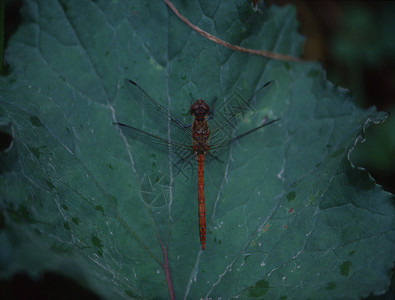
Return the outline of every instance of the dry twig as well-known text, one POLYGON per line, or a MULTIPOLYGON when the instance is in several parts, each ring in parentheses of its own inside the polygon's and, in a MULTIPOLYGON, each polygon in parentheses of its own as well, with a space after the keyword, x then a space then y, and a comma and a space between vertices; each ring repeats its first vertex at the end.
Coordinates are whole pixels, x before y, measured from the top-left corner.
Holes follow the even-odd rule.
POLYGON ((183 16, 178 11, 171 2, 170 0, 164 0, 164 1, 177 17, 181 20, 191 28, 204 37, 212 41, 225 47, 236 51, 263 56, 269 58, 277 60, 294 61, 303 61, 300 58, 292 56, 280 54, 268 51, 245 48, 240 46, 234 45, 220 39, 205 31, 193 24, 187 19, 183 16))

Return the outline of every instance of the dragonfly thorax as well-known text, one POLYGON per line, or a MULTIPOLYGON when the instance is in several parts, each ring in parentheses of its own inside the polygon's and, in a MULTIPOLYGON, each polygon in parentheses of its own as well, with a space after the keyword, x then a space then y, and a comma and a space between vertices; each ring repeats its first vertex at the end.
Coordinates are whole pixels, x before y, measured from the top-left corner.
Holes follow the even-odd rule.
POLYGON ((206 120, 206 116, 203 117, 203 120, 199 120, 195 114, 195 119, 192 125, 192 137, 193 149, 195 153, 195 154, 199 155, 204 154, 209 150, 209 128, 208 124, 206 120))

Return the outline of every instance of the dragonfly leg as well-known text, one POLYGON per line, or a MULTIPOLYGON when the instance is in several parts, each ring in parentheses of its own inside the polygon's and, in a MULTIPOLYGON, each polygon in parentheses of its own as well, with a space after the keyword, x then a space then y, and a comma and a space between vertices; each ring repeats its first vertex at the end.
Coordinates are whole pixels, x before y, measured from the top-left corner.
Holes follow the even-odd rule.
POLYGON ((216 106, 214 106, 217 99, 217 97, 215 97, 211 103, 210 106, 210 110, 207 120, 209 120, 213 119, 214 115, 214 107, 216 106))

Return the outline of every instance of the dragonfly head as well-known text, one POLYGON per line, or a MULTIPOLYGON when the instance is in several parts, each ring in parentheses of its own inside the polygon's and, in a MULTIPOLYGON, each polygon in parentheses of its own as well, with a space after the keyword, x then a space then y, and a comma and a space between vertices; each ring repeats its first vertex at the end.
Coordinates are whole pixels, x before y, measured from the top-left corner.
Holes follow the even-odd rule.
POLYGON ((204 100, 198 99, 191 105, 190 110, 190 114, 194 116, 195 118, 200 119, 204 118, 209 115, 210 111, 210 107, 209 106, 204 100))

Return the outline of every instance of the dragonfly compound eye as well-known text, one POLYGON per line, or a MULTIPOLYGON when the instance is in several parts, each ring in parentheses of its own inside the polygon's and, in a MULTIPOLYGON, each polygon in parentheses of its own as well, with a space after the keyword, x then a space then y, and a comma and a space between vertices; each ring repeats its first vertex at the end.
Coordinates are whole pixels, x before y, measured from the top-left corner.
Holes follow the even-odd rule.
POLYGON ((191 105, 190 110, 190 114, 195 116, 198 115, 205 116, 209 114, 210 113, 210 109, 209 106, 204 100, 198 99, 191 105))

